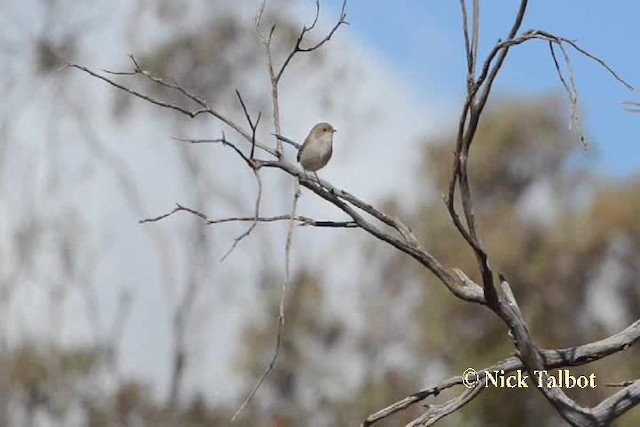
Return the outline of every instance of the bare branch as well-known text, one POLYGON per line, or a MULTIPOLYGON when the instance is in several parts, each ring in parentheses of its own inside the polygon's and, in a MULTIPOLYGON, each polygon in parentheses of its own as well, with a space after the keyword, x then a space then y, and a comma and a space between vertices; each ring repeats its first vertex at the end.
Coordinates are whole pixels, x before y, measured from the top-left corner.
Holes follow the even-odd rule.
MULTIPOLYGON (((543 31, 537 30, 531 30, 518 37, 512 37, 507 40, 496 45, 487 58, 484 65, 483 70, 478 80, 478 86, 482 85, 485 81, 490 82, 494 79, 497 74, 496 66, 500 63, 500 58, 506 56, 506 51, 509 47, 521 44, 527 41, 536 39, 549 42, 552 56, 554 64, 564 88, 568 95, 572 109, 572 121, 576 126, 577 132, 580 136, 581 141, 586 144, 584 136, 581 130, 577 101, 578 93, 573 71, 571 65, 569 56, 563 44, 566 43, 582 54, 596 62, 612 75, 616 80, 625 86, 628 90, 634 90, 634 88, 617 74, 606 62, 582 48, 574 41, 543 31), (569 72, 570 85, 563 76, 553 48, 553 44, 557 45, 561 50, 569 72), (498 56, 497 64, 489 71, 495 57, 498 56)), ((479 108, 483 108, 489 93, 486 87, 479 101, 479 108)))
POLYGON ((261 386, 275 366, 275 363, 278 357, 281 346, 282 335, 284 326, 284 318, 279 317, 277 333, 276 334, 276 339, 275 350, 269 364, 248 395, 238 409, 231 418, 231 423, 234 423, 249 404, 261 386))
POLYGON ((259 174, 257 169, 253 167, 252 171, 256 180, 257 184, 257 191, 256 198, 254 206, 254 220, 250 226, 240 235, 236 238, 231 246, 225 254, 220 260, 223 261, 231 254, 241 240, 242 240, 246 237, 248 237, 258 224, 258 219, 260 215, 260 207, 262 196, 262 182, 259 174))
POLYGON ((266 1, 268 0, 261 0, 261 2, 256 15, 255 22, 256 31, 260 36, 262 35, 260 31, 260 26, 263 14, 266 7, 266 1))
POLYGON ((596 62, 600 65, 607 71, 619 82, 625 86, 628 90, 633 91, 635 90, 634 87, 627 82, 621 77, 603 60, 578 46, 576 42, 565 38, 559 38, 560 41, 568 44, 576 50, 582 54, 596 62))
POLYGON ((468 76, 473 76, 474 73, 472 65, 473 63, 473 57, 472 55, 470 38, 468 28, 468 15, 466 3, 466 0, 460 0, 461 9, 462 11, 463 29, 463 33, 465 44, 465 51, 467 60, 468 70, 468 76))
MULTIPOLYGON (((544 369, 545 365, 540 352, 535 345, 531 334, 525 322, 507 281, 501 276, 501 287, 504 298, 500 302, 500 307, 496 312, 508 326, 511 332, 514 343, 518 351, 518 356, 531 376, 534 377, 536 372, 541 373, 540 382, 546 385, 548 375, 544 369)), ((580 406, 558 387, 546 387, 536 387, 556 409, 560 416, 572 425, 581 426, 592 426, 601 425, 596 418, 591 410, 580 406)))
MULTIPOLYGON (((572 122, 579 126, 577 101, 578 94, 573 71, 565 43, 602 66, 627 88, 633 88, 619 77, 605 62, 577 46, 575 42, 540 31, 528 31, 518 37, 529 1, 522 0, 506 41, 498 43, 489 53, 476 80, 476 70, 479 39, 479 0, 473 0, 472 34, 469 34, 469 19, 466 0, 461 0, 467 67, 467 96, 459 119, 452 175, 445 203, 456 228, 474 252, 482 279, 482 288, 461 271, 444 265, 424 249, 409 227, 396 217, 387 214, 347 192, 320 180, 314 181, 295 165, 284 160, 283 141, 299 149, 299 144, 282 136, 278 84, 288 66, 297 54, 321 48, 346 21, 347 0, 343 1, 340 18, 325 37, 307 47, 303 46, 305 37, 317 26, 321 4, 316 0, 315 16, 310 25, 302 28, 293 47, 279 68, 274 67, 271 45, 276 26, 272 24, 267 37, 261 33, 260 27, 267 1, 262 0, 255 19, 256 30, 265 49, 271 89, 276 146, 274 150, 255 141, 261 113, 254 122, 240 93, 235 90, 251 132, 246 131, 209 107, 205 101, 192 94, 175 82, 167 82, 144 71, 132 55, 134 72, 104 72, 119 76, 141 75, 162 87, 177 91, 200 108, 191 109, 171 104, 134 90, 81 66, 70 64, 71 68, 77 68, 147 102, 179 112, 193 118, 201 114, 209 114, 234 129, 252 145, 249 156, 225 138, 181 140, 193 143, 217 143, 230 148, 250 167, 258 183, 253 217, 235 217, 212 220, 203 213, 178 205, 172 212, 140 222, 155 222, 182 210, 196 215, 208 224, 251 221, 251 226, 235 240, 226 256, 261 222, 289 221, 285 257, 285 275, 282 285, 275 350, 268 366, 231 420, 236 419, 250 402, 275 365, 283 338, 285 318, 284 308, 287 290, 290 284, 291 250, 296 225, 360 228, 415 259, 436 276, 454 295, 463 300, 486 305, 499 316, 508 328, 519 355, 496 364, 506 371, 525 368, 531 375, 546 368, 585 364, 634 344, 640 338, 640 320, 614 337, 573 349, 541 350, 537 348, 508 282, 500 274, 500 287, 496 286, 493 272, 477 226, 469 179, 468 165, 470 148, 475 139, 482 113, 511 47, 536 39, 548 42, 557 73, 569 97, 572 108, 572 122), (269 217, 259 216, 262 187, 259 172, 262 167, 278 169, 296 179, 291 214, 269 217), (301 185, 348 214, 351 220, 341 222, 319 221, 296 215, 301 185), (260 160, 254 158, 256 146, 275 156, 278 160, 260 160), (568 80, 563 72, 556 55, 555 47, 560 49, 567 68, 568 80), (462 215, 455 208, 458 201, 462 204, 462 215), (459 200, 456 199, 456 187, 459 187, 459 200)), ((592 408, 581 407, 560 389, 539 387, 540 391, 566 421, 574 425, 605 425, 640 402, 640 381, 619 383, 624 388, 592 408)), ((483 387, 479 385, 442 404, 429 406, 423 415, 412 422, 410 426, 429 425, 460 408, 477 396, 483 387)), ((454 377, 441 384, 421 391, 368 417, 364 425, 371 424, 430 396, 461 383, 461 377, 454 377)), ((626 104, 635 107, 640 105, 632 102, 626 104)))
POLYGON ((248 157, 234 144, 228 141, 225 136, 223 131, 222 137, 214 139, 199 139, 177 138, 178 137, 171 138, 177 141, 184 142, 188 142, 192 144, 214 143, 218 143, 226 147, 230 148, 240 157, 244 160, 251 169, 255 169, 256 165, 254 160, 248 157))
POLYGON ((463 22, 463 32, 465 43, 465 48, 467 63, 467 88, 469 93, 473 90, 475 83, 475 70, 477 58, 479 35, 479 0, 473 0, 473 16, 472 33, 471 37, 469 36, 468 23, 468 15, 466 3, 466 0, 460 0, 463 22))
POLYGON ((628 380, 630 381, 626 381, 615 383, 610 383, 604 384, 608 387, 627 387, 631 385, 635 382, 640 381, 638 380, 628 380))
MULTIPOLYGON (((259 10, 256 17, 256 31, 261 42, 265 49, 269 77, 271 85, 271 91, 274 129, 276 134, 281 134, 280 112, 278 83, 273 63, 271 48, 271 42, 275 31, 276 25, 272 24, 268 37, 264 36, 260 29, 261 20, 266 6, 266 0, 262 0, 259 10)), ((283 149, 281 141, 276 138, 276 147, 275 154, 277 158, 281 159, 283 155, 283 149)))
MULTIPOLYGON (((320 9, 319 0, 316 1, 316 15, 310 27, 304 27, 297 41, 293 51, 289 54, 279 71, 275 73, 271 49, 271 41, 276 27, 273 23, 268 37, 264 37, 260 30, 260 22, 266 6, 266 0, 263 0, 256 17, 256 30, 265 48, 271 87, 275 135, 281 135, 281 129, 278 85, 285 69, 290 61, 297 52, 308 52, 316 49, 329 40, 337 29, 343 22, 346 15, 346 0, 344 1, 341 19, 328 35, 315 46, 307 49, 301 48, 300 45, 306 33, 315 27, 319 17, 320 9)), ((290 278, 290 252, 295 226, 295 214, 300 193, 299 182, 296 181, 285 253, 285 278, 283 285, 278 322, 278 329, 274 354, 269 365, 248 396, 232 418, 232 423, 250 402, 261 385, 273 368, 279 353, 285 321, 284 305, 290 278)), ((282 139, 276 136, 276 158, 283 160, 283 152, 282 139)), ((249 234, 257 223, 259 202, 259 196, 255 214, 256 220, 251 227, 241 238, 249 234)), ((251 122, 245 107, 241 100, 247 119, 251 122)), ((253 170, 256 175, 259 167, 254 166, 253 170)), ((253 149, 251 157, 253 160, 253 149)))
MULTIPOLYGON (((552 349, 540 350, 541 356, 544 362, 545 369, 552 369, 589 364, 615 353, 626 350, 640 341, 640 319, 623 330, 607 338, 577 347, 562 349, 552 349)), ((368 416, 363 423, 365 427, 373 424, 413 405, 431 396, 436 396, 444 390, 463 384, 463 376, 455 376, 436 385, 425 388, 368 416)), ((524 365, 518 357, 509 357, 489 367, 477 371, 478 381, 484 381, 486 377, 486 372, 502 371, 509 373, 522 369, 524 365)), ((631 385, 633 380, 620 385, 624 387, 631 385)))
POLYGON ((292 146, 298 150, 301 148, 301 144, 297 143, 292 140, 281 135, 275 134, 272 135, 276 137, 276 138, 282 141, 287 143, 292 146))
MULTIPOLYGON (((172 109, 192 118, 204 113, 210 113, 206 109, 202 109, 191 111, 176 105, 167 103, 156 99, 135 90, 122 85, 95 72, 83 66, 76 64, 70 64, 66 67, 82 70, 92 76, 102 80, 121 90, 126 92, 136 97, 161 107, 172 109)), ((111 74, 115 74, 114 72, 110 72, 111 74)))
MULTIPOLYGON (((482 278, 486 302, 494 309, 498 306, 498 300, 493 281, 493 272, 490 268, 486 251, 483 249, 475 222, 475 216, 468 177, 468 164, 469 150, 474 138, 481 115, 491 90, 494 81, 506 57, 508 49, 500 50, 499 55, 485 82, 482 74, 477 83, 473 83, 473 78, 468 78, 468 94, 459 120, 454 162, 448 195, 445 199, 449 213, 457 229, 473 250, 476 257, 482 278), (462 223, 455 207, 455 193, 456 185, 460 185, 460 193, 466 224, 466 228, 462 223), (480 90, 480 97, 476 97, 480 90)), ((513 25, 508 37, 508 41, 515 37, 522 23, 528 2, 528 0, 522 0, 513 25)), ((474 1, 474 40, 472 40, 472 57, 477 49, 479 4, 474 1)), ((485 63, 485 69, 493 58, 490 56, 485 63)))
POLYGON ((347 192, 337 188, 325 181, 320 180, 320 187, 316 182, 309 179, 307 175, 290 163, 283 160, 271 161, 252 159, 247 158, 235 145, 223 138, 219 139, 177 139, 193 143, 220 143, 233 149, 238 153, 252 169, 258 169, 262 167, 278 168, 292 176, 297 177, 300 183, 335 205, 349 215, 359 227, 363 228, 378 238, 391 244, 409 254, 430 269, 456 295, 465 300, 482 303, 484 299, 478 292, 477 287, 463 285, 448 269, 443 266, 421 246, 409 227, 400 220, 387 214, 347 192), (345 200, 395 230, 403 237, 404 241, 398 239, 390 234, 380 230, 365 220, 339 199, 345 200))
MULTIPOLYGON (((169 217, 178 212, 184 211, 200 217, 206 225, 210 225, 237 222, 241 222, 256 221, 256 217, 252 216, 244 217, 230 217, 218 219, 211 219, 205 214, 193 209, 177 204, 173 210, 167 213, 154 217, 150 217, 139 221, 139 223, 145 223, 156 222, 169 217)), ((297 222, 301 226, 310 226, 324 228, 355 228, 356 224, 352 221, 339 221, 317 220, 304 216, 296 216, 292 219, 297 222)), ((258 217, 257 221, 266 223, 284 221, 291 221, 291 215, 278 215, 280 216, 262 217, 258 217)))
MULTIPOLYGON (((475 84, 469 84, 468 93, 459 122, 453 170, 450 182, 448 195, 445 199, 449 213, 457 229, 475 253, 483 280, 486 300, 494 310, 498 308, 498 297, 493 284, 493 273, 489 265, 488 257, 481 244, 475 222, 475 217, 468 178, 468 162, 470 146, 474 139, 482 111, 485 106, 493 84, 506 58, 509 47, 522 43, 527 40, 537 38, 556 43, 561 49, 569 68, 571 87, 561 78, 570 95, 573 113, 572 118, 579 128, 579 124, 577 112, 577 92, 568 56, 562 45, 565 41, 580 52, 595 60, 628 88, 632 88, 623 80, 603 61, 580 48, 574 42, 539 31, 530 31, 519 37, 515 37, 522 24, 528 1, 522 0, 512 28, 506 41, 496 45, 485 60, 481 74, 475 84), (462 223, 455 206, 455 193, 457 184, 460 188, 462 205, 466 223, 466 228, 462 223)), ((467 25, 466 4, 462 4, 464 24, 463 26, 467 25)), ((469 37, 467 28, 465 38, 469 37)), ((467 50, 474 50, 471 46, 467 50)), ((584 142, 582 134, 580 139, 584 142)))
POLYGON ((347 13, 347 0, 344 0, 342 6, 339 20, 332 28, 326 36, 316 43, 309 47, 302 47, 301 45, 306 34, 315 27, 318 19, 320 9, 319 0, 316 0, 316 14, 312 24, 310 27, 303 26, 303 28, 300 33, 293 48, 288 55, 275 77, 276 84, 280 81, 285 70, 295 55, 301 52, 311 52, 318 49, 328 42, 341 25, 349 25, 348 21, 346 21, 347 13))
MULTIPOLYGON (((480 115, 488 99, 494 82, 508 54, 509 46, 505 46, 502 50, 501 48, 495 63, 488 75, 486 82, 477 104, 477 115, 480 115)), ((516 36, 522 24, 528 3, 528 0, 522 0, 513 25, 508 37, 507 40, 513 40, 516 36)), ((481 79, 478 79, 479 85, 482 84, 481 79)), ((493 59, 490 54, 488 61, 493 59)))
MULTIPOLYGON (((257 192, 254 207, 254 220, 250 226, 240 235, 236 238, 231 246, 221 259, 222 262, 230 255, 237 246, 239 242, 250 235, 257 225, 258 222, 261 199, 262 199, 262 182, 258 171, 258 167, 254 159, 248 157, 234 144, 227 140, 223 132, 222 138, 216 139, 185 139, 173 138, 177 140, 194 143, 219 143, 224 146, 232 148, 245 162, 251 169, 256 180, 257 186, 257 192)), ((259 117, 255 124, 251 124, 253 134, 252 135, 253 144, 252 145, 252 152, 255 145, 255 129, 258 125, 259 117)), ((247 114, 248 120, 251 120, 247 114)), ((241 100, 241 104, 245 105, 241 100)), ((239 92, 238 95, 241 99, 239 92)))
POLYGON ((634 91, 634 87, 617 74, 605 61, 579 46, 576 42, 563 37, 557 36, 548 32, 540 30, 529 30, 519 37, 499 43, 494 48, 488 56, 483 68, 482 74, 478 81, 484 80, 488 74, 488 70, 493 60, 497 54, 505 48, 525 43, 525 42, 536 39, 546 41, 550 41, 558 44, 567 43, 577 51, 600 65, 620 83, 626 87, 629 91, 634 91))
POLYGON ((638 113, 640 113, 640 103, 628 101, 621 103, 624 105, 632 106, 630 107, 625 107, 625 110, 629 112, 638 113), (630 108, 632 107, 638 107, 636 108, 630 108))
POLYGON ((296 224, 295 220, 298 201, 300 197, 300 191, 299 184, 296 182, 294 193, 285 249, 285 278, 282 283, 282 291, 279 306, 278 323, 275 349, 269 364, 248 395, 239 408, 232 417, 231 422, 235 421, 252 400, 256 393, 273 369, 278 358, 283 338, 285 322, 285 304, 287 292, 290 285, 290 264, 291 248, 296 224))
MULTIPOLYGON (((94 77, 104 81, 120 90, 128 93, 133 96, 158 106, 179 112, 191 118, 194 118, 202 114, 207 114, 212 116, 219 120, 234 130, 250 143, 252 137, 237 124, 225 116, 207 106, 195 110, 191 110, 155 98, 131 88, 125 86, 93 71, 86 67, 76 64, 68 64, 66 68, 76 68, 94 77)), ((190 93, 176 84, 172 85, 164 82, 160 79, 152 76, 146 72, 142 73, 137 71, 126 75, 142 74, 156 83, 160 85, 178 90, 194 101, 199 98, 189 94, 190 93)), ((255 143, 257 147, 275 156, 276 152, 269 147, 259 143, 255 143)))
POLYGON ((636 380, 622 390, 603 400, 602 402, 592 409, 592 412, 597 419, 600 425, 607 426, 611 424, 611 422, 632 408, 640 403, 640 380, 636 380))
POLYGON ((429 405, 425 413, 413 421, 407 424, 406 427, 431 426, 441 419, 460 409, 476 397, 483 391, 485 390, 484 381, 480 380, 475 387, 467 389, 460 395, 441 404, 429 405))
POLYGON ((241 105, 246 118, 252 132, 251 137, 252 148, 251 149, 250 158, 253 159, 254 157, 256 142, 256 136, 257 128, 259 124, 261 117, 261 113, 260 111, 254 124, 252 120, 240 93, 236 88, 236 94, 241 105))
POLYGON ((473 0, 473 28, 471 52, 472 61, 471 68, 472 73, 475 78, 475 69, 478 56, 479 35, 479 31, 480 25, 479 26, 480 4, 480 0, 473 0))
POLYGON ((571 85, 567 84, 556 56, 554 48, 554 43, 550 41, 549 44, 550 50, 554 63, 555 68, 558 74, 560 80, 566 92, 570 102, 572 114, 571 115, 571 123, 573 128, 574 126, 585 149, 587 148, 586 140, 582 131, 579 118, 578 103, 578 92, 573 71, 568 54, 562 44, 558 45, 561 50, 569 72, 570 82, 571 85))
POLYGON ((479 303, 485 303, 481 288, 477 285, 473 286, 466 286, 447 268, 443 265, 432 255, 414 241, 402 240, 388 232, 379 229, 361 216, 349 205, 345 201, 353 205, 387 225, 397 230, 400 235, 403 234, 398 230, 409 229, 406 225, 402 223, 396 218, 391 217, 367 203, 362 201, 346 191, 336 188, 324 180, 320 180, 320 186, 316 181, 311 179, 303 172, 290 163, 283 161, 257 161, 259 167, 277 168, 293 176, 297 177, 301 184, 315 193, 319 196, 333 204, 351 217, 358 226, 379 239, 393 246, 412 257, 426 267, 440 279, 453 294, 464 300, 479 303))
MULTIPOLYGON (((271 84, 271 91, 273 114, 274 127, 276 136, 282 134, 280 115, 279 96, 279 90, 278 86, 283 74, 290 62, 297 53, 302 52, 310 52, 317 49, 330 40, 333 35, 342 24, 349 24, 346 20, 346 12, 347 0, 344 0, 339 21, 324 38, 311 47, 304 48, 301 45, 304 39, 305 35, 315 27, 319 18, 320 8, 319 0, 316 1, 316 13, 312 23, 309 27, 303 26, 294 46, 285 59, 280 69, 276 72, 271 49, 271 43, 276 26, 273 23, 268 38, 264 36, 260 29, 261 20, 266 6, 266 0, 263 0, 256 16, 256 30, 265 49, 267 60, 268 71, 271 84)), ((276 156, 281 160, 283 153, 282 140, 276 137, 276 156)))

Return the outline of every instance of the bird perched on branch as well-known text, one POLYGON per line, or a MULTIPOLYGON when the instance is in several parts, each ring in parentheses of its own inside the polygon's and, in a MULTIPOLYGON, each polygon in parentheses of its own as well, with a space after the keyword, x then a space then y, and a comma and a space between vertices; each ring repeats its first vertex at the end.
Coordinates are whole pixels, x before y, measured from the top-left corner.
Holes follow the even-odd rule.
POLYGON ((333 134, 337 131, 328 123, 323 122, 315 125, 310 132, 298 152, 297 159, 305 171, 315 172, 327 165, 332 155, 333 134))

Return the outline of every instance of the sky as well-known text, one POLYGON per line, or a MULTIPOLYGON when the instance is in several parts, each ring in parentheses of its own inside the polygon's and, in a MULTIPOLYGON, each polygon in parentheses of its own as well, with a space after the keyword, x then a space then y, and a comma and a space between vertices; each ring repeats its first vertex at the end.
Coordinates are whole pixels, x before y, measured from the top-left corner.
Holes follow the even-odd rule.
MULTIPOLYGON (((11 173, 0 189, 9 189, 0 200, 0 213, 10 227, 0 230, 0 252, 8 231, 41 210, 61 215, 61 223, 86 230, 82 240, 84 257, 76 262, 87 266, 96 250, 92 280, 82 284, 99 300, 91 314, 76 288, 70 289, 59 324, 48 321, 50 299, 38 280, 50 285, 49 271, 19 287, 7 316, 11 324, 8 341, 14 345, 29 337, 56 335, 66 345, 93 340, 93 331, 84 320, 89 313, 98 319, 98 336, 106 335, 117 317, 121 291, 128 291, 133 301, 121 341, 121 370, 155 384, 159 397, 166 393, 171 356, 171 312, 186 269, 184 231, 198 222, 185 214, 154 224, 139 225, 139 219, 170 211, 178 202, 191 207, 191 182, 185 183, 180 173, 183 169, 173 136, 187 137, 219 135, 219 123, 185 120, 177 136, 172 113, 134 101, 136 109, 127 120, 112 117, 114 88, 75 70, 64 70, 34 86, 35 77, 23 72, 31 65, 30 48, 12 49, 14 60, 2 64, 13 71, 2 76, 15 76, 9 96, 11 173), (97 155, 96 144, 110 155, 135 185, 142 212, 132 209, 113 170, 97 155), (51 179, 58 172, 71 183, 64 198, 49 191, 51 179), (77 133, 81 116, 93 137, 77 133), (80 219, 69 220, 65 209, 77 210, 80 219), (68 79, 62 97, 57 79, 68 79), (170 246, 170 257, 158 248, 170 246), (38 211, 25 202, 37 203, 38 211)), ((396 70, 374 47, 358 42, 342 29, 324 50, 328 61, 310 71, 308 57, 297 59, 281 85, 283 128, 295 140, 302 141, 314 123, 329 120, 339 131, 333 161, 319 175, 365 200, 376 200, 393 191, 409 191, 416 164, 407 167, 422 136, 437 127, 438 108, 448 101, 442 98, 435 104, 418 106, 419 98, 396 70), (340 73, 349 69, 348 80, 340 73), (329 99, 331 108, 322 105, 329 99)), ((209 389, 210 396, 218 400, 229 399, 235 349, 240 348, 239 329, 263 305, 264 296, 254 290, 261 268, 246 268, 247 260, 260 259, 261 244, 269 239, 256 230, 225 263, 213 262, 200 302, 208 315, 193 333, 194 363, 187 373, 189 384, 209 389), (223 382, 226 387, 209 387, 223 382)), ((133 43, 127 30, 132 0, 110 2, 109 12, 89 10, 89 16, 98 16, 104 21, 82 37, 88 54, 77 61, 93 69, 130 70, 127 55, 133 53, 139 58, 145 53, 139 44, 148 45, 168 36, 151 8, 137 17, 143 42, 133 43)), ((256 190, 252 174, 240 167, 232 151, 201 145, 193 149, 210 159, 210 172, 222 184, 234 177, 233 193, 241 193, 242 207, 231 210, 216 200, 205 208, 211 218, 237 214, 239 209, 250 215, 256 190)), ((22 4, 1 0, 8 32, 0 40, 29 47, 46 28, 46 17, 51 17, 38 1, 22 4)), ((327 233, 305 227, 296 235, 297 248, 314 246, 303 257, 297 249, 294 257, 294 273, 308 266, 322 265, 332 258, 343 263, 345 254, 336 250, 336 241, 345 246, 343 230, 327 233)), ((276 214, 289 213, 291 198, 290 180, 271 181, 273 174, 265 173, 263 211, 276 214)), ((306 193, 300 198, 299 213, 314 218, 341 219, 345 216, 331 205, 306 193)), ((207 230, 215 241, 214 257, 217 261, 246 226, 230 226, 207 230)), ((351 268, 335 268, 329 285, 337 289, 334 296, 356 291, 351 268)), ((267 73, 258 72, 237 83, 240 89, 257 88, 268 94, 267 73)), ((226 3, 245 19, 251 32, 256 2, 226 3)), ((277 272, 281 274, 281 257, 286 234, 274 224, 274 251, 277 272)), ((244 118, 232 97, 233 103, 215 99, 215 105, 240 123, 244 118)), ((64 35, 69 23, 55 20, 64 35)), ((272 128, 263 125, 265 141, 272 128)), ((192 1, 191 5, 204 5, 210 0, 192 1)), ((233 96, 233 86, 225 94, 233 96)))
MULTIPOLYGON (((393 3, 381 0, 351 0, 348 7, 350 26, 347 31, 374 49, 403 76, 418 97, 428 104, 430 98, 450 98, 456 111, 461 108, 464 94, 465 67, 460 5, 458 1, 433 1, 407 0, 393 3)), ((602 7, 602 2, 592 1, 573 2, 550 0, 530 1, 522 30, 540 29, 575 41, 582 47, 602 59, 632 85, 640 87, 640 40, 635 31, 640 10, 640 3, 628 0, 615 3, 616 7, 602 7)), ((583 127, 596 155, 595 168, 601 173, 618 178, 635 174, 640 166, 640 146, 637 142, 640 131, 640 116, 625 111, 621 103, 625 101, 640 101, 640 96, 627 90, 598 65, 573 51, 569 51, 576 78, 583 127)), ((546 42, 535 41, 512 50, 495 87, 495 94, 517 94, 534 95, 554 92, 563 93, 546 42)), ((497 41, 508 34, 520 1, 506 1, 485 1, 481 3, 480 56, 484 57, 497 41)), ((342 4, 342 0, 326 0, 334 15, 342 4)))
MULTIPOLYGON (((284 82, 282 90, 284 124, 290 137, 300 140, 321 115, 339 129, 334 158, 320 176, 370 201, 394 190, 411 193, 412 176, 415 145, 423 135, 454 122, 463 100, 465 85, 463 43, 458 1, 405 1, 353 0, 349 2, 349 27, 342 27, 325 50, 331 59, 327 67, 314 75, 291 73, 284 82), (350 75, 349 91, 334 87, 335 111, 328 113, 307 98, 319 99, 343 65, 359 75, 350 75), (386 114, 379 115, 376 108, 386 108, 386 114), (389 139, 403 143, 389 145, 389 139)), ((170 314, 164 291, 158 284, 160 272, 146 228, 138 224, 139 214, 129 211, 110 177, 101 175, 78 188, 89 229, 96 230, 96 245, 107 240, 110 246, 96 276, 106 319, 111 319, 120 289, 127 286, 135 290, 135 302, 123 345, 124 367, 150 378, 165 378, 169 357, 170 314)), ((186 197, 183 186, 165 171, 172 170, 175 154, 169 126, 158 125, 158 117, 168 117, 163 111, 132 124, 112 124, 108 110, 114 89, 74 71, 71 76, 81 97, 84 89, 93 96, 92 124, 102 133, 110 148, 124 159, 138 182, 150 217, 167 211, 186 197)), ((640 6, 632 1, 617 2, 619 8, 603 8, 599 1, 576 2, 540 0, 532 2, 523 29, 539 28, 576 40, 585 48, 598 55, 633 84, 638 77, 639 37, 632 37, 640 6)), ((595 166, 603 173, 622 179, 640 168, 640 147, 634 142, 640 132, 640 116, 624 112, 620 102, 637 99, 595 64, 571 54, 582 100, 584 127, 601 156, 595 166)), ((535 43, 514 49, 496 86, 496 94, 543 94, 562 91, 545 44, 535 43)), ((256 302, 241 292, 252 277, 242 277, 233 285, 234 296, 224 295, 228 274, 259 245, 259 241, 242 243, 237 257, 217 270, 212 284, 217 300, 210 307, 212 325, 225 325, 212 330, 208 341, 221 350, 237 339, 233 311, 256 302)), ((484 1, 482 10, 480 51, 482 56, 509 30, 518 2, 484 1)), ((28 103, 16 124, 16 133, 24 139, 16 151, 47 142, 47 129, 30 124, 53 110, 41 90, 34 95, 38 102, 28 103)), ((87 65, 95 69, 120 67, 132 49, 123 39, 104 43, 104 33, 96 32, 92 46, 101 46, 87 65)), ((335 249, 335 232, 322 248, 316 233, 305 229, 297 237, 300 248, 313 241, 314 251, 294 257, 296 268, 322 263, 328 256, 345 257, 335 249)), ((299 211, 308 216, 331 219, 335 209, 303 194, 299 211)), ((334 269, 329 284, 339 290, 336 295, 354 292, 347 269, 334 269)), ((204 382, 227 375, 228 365, 211 363, 203 356, 200 362, 208 368, 208 375, 198 379, 204 382)), ((192 217, 152 226, 174 237, 179 235, 179 224, 192 224, 192 217)), ((329 6, 322 21, 325 28, 338 13, 342 0, 326 0, 321 4, 329 6)), ((211 168, 235 167, 233 156, 215 151, 211 168)), ((233 229, 216 234, 222 251, 238 235, 233 229)), ((77 155, 77 146, 58 149, 64 155, 77 155)), ((253 181, 248 182, 246 200, 251 201, 254 193, 253 181)), ((252 18, 254 0, 246 2, 248 20, 252 18)), ((129 0, 120 0, 117 5, 125 9, 129 0)), ((73 137, 59 138, 71 146, 73 137)), ((305 3, 313 10, 313 0, 300 0, 305 3)), ((114 19, 113 25, 127 25, 114 19)), ((216 348, 207 354, 215 358, 216 348)), ((29 14, 30 8, 16 10, 29 14)))

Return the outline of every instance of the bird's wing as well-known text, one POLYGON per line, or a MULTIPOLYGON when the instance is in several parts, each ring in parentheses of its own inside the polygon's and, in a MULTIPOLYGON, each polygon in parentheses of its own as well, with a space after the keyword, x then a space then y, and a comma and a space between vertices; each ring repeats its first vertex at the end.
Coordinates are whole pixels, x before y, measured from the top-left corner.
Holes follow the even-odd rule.
POLYGON ((297 154, 297 161, 300 162, 301 156, 304 149, 307 144, 308 139, 306 139, 304 143, 300 147, 297 154))

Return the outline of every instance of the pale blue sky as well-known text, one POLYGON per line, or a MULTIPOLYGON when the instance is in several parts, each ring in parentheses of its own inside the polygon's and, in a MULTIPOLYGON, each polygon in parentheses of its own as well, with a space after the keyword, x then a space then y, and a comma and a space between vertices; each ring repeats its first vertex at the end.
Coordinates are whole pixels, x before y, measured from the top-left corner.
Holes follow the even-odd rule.
MULTIPOLYGON (((349 5, 349 21, 353 24, 345 30, 368 44, 393 65, 423 99, 434 94, 449 99, 459 110, 464 94, 465 69, 460 6, 458 1, 441 1, 405 0, 399 3, 380 0, 350 0, 349 5)), ((633 86, 640 86, 640 39, 637 35, 637 21, 640 14, 640 2, 628 0, 609 3, 593 1, 574 2, 551 0, 531 1, 522 29, 540 29, 577 41, 580 46, 603 59, 633 86)), ((597 153, 596 167, 601 172, 618 177, 636 173, 640 167, 640 115, 625 112, 620 102, 640 99, 639 95, 628 91, 599 66, 574 52, 570 53, 581 100, 583 126, 593 146, 591 154, 597 153)), ((562 90, 545 42, 534 42, 513 50, 496 87, 496 93, 539 94, 562 90)), ((510 29, 519 1, 482 1, 480 50, 482 58, 499 38, 504 38, 510 29)), ((334 15, 343 0, 326 0, 334 15)))

